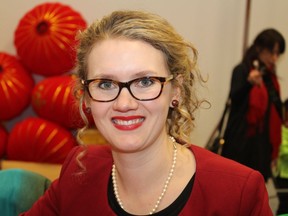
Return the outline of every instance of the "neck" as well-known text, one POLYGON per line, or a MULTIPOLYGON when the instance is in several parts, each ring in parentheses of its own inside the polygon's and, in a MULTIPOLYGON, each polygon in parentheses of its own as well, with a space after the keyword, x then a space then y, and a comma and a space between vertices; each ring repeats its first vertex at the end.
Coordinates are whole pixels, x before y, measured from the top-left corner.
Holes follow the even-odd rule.
POLYGON ((112 151, 113 157, 114 162, 116 166, 120 176, 124 183, 127 183, 127 187, 132 188, 128 185, 135 185, 135 181, 140 184, 149 181, 151 175, 163 174, 170 168, 169 165, 172 159, 173 152, 173 148, 171 148, 172 143, 169 137, 163 141, 160 142, 156 142, 148 147, 144 149, 134 152, 125 153, 117 151, 112 151), (163 173, 159 173, 159 169, 163 171, 163 173), (141 170, 141 173, 138 171, 141 170))
POLYGON ((145 209, 145 205, 144 203, 152 203, 146 207, 148 212, 156 212, 166 192, 173 175, 174 169, 176 164, 177 152, 176 143, 173 142, 173 149, 171 146, 171 140, 168 146, 170 147, 167 155, 164 160, 161 161, 163 153, 158 153, 152 158, 152 162, 148 161, 143 165, 135 167, 122 169, 120 170, 117 165, 113 165, 112 173, 114 189, 114 192, 119 204, 125 209, 127 208, 131 210, 130 206, 126 203, 135 203, 132 205, 136 206, 135 202, 131 202, 135 199, 139 201, 139 209, 145 209), (156 169, 155 165, 155 160, 160 158, 159 162, 156 169), (140 197, 143 199, 141 203, 140 197), (141 195, 139 198, 139 193, 141 195))

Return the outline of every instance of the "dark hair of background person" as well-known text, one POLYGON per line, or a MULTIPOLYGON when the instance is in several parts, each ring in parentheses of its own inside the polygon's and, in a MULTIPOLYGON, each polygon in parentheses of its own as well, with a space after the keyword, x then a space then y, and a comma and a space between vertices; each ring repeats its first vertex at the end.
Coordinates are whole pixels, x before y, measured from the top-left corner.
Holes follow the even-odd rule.
POLYGON ((242 62, 250 67, 253 67, 253 61, 258 59, 258 58, 259 53, 264 49, 268 49, 270 52, 274 52, 273 51, 275 44, 279 44, 279 54, 283 54, 285 51, 285 40, 281 33, 280 34, 277 30, 270 28, 272 29, 266 29, 259 33, 257 37, 254 40, 253 44, 248 48, 243 57, 242 62))

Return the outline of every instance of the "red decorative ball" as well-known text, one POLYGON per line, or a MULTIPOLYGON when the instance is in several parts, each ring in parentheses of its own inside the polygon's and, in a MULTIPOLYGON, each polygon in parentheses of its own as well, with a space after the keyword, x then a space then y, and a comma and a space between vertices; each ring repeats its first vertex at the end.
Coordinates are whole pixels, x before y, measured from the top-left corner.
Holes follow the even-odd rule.
POLYGON ((24 16, 20 21, 16 29, 14 41, 18 55, 29 70, 34 73, 46 76, 50 76, 62 74, 70 71, 74 67, 76 54, 75 50, 75 46, 77 42, 75 38, 77 31, 86 28, 86 23, 80 14, 68 6, 58 3, 45 3, 35 7, 24 15, 24 16))
POLYGON ((4 127, 0 124, 0 159, 3 158, 4 154, 5 156, 6 149, 8 138, 8 133, 4 127))
POLYGON ((84 126, 84 123, 81 118, 79 111, 78 105, 75 99, 73 89, 75 81, 75 76, 69 75, 64 75, 60 76, 56 76, 47 78, 43 80, 36 84, 33 90, 32 95, 32 106, 36 114, 41 117, 57 123, 64 127, 72 129, 76 128, 80 128, 84 126))
POLYGON ((63 163, 66 157, 69 152, 76 144, 76 140, 69 131, 56 124, 46 120, 39 118, 34 117, 30 117, 20 122, 13 127, 11 131, 8 139, 7 150, 7 160, 17 160, 34 162, 53 163, 63 163))
POLYGON ((0 52, 0 112, 0 120, 9 120, 15 117, 21 113, 29 104, 31 99, 31 93, 34 85, 34 81, 30 73, 29 74, 15 57, 10 55, 2 52, 0 52))

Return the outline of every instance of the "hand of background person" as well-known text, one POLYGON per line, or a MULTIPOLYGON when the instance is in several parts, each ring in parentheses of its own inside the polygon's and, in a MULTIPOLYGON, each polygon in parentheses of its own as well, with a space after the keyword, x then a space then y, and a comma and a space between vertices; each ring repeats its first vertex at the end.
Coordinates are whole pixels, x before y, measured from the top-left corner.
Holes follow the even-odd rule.
POLYGON ((263 82, 262 75, 260 71, 255 69, 254 69, 252 70, 251 70, 249 74, 247 79, 249 83, 250 82, 253 86, 254 85, 260 86, 263 82))

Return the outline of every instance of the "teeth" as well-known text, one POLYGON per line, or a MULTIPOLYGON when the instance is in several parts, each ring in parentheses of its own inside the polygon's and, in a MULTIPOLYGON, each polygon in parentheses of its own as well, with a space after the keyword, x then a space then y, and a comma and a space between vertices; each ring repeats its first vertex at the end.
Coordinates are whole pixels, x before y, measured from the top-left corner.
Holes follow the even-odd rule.
POLYGON ((129 125, 136 124, 142 122, 143 122, 144 118, 139 118, 141 119, 135 119, 126 121, 124 120, 114 119, 113 122, 119 125, 129 125))

